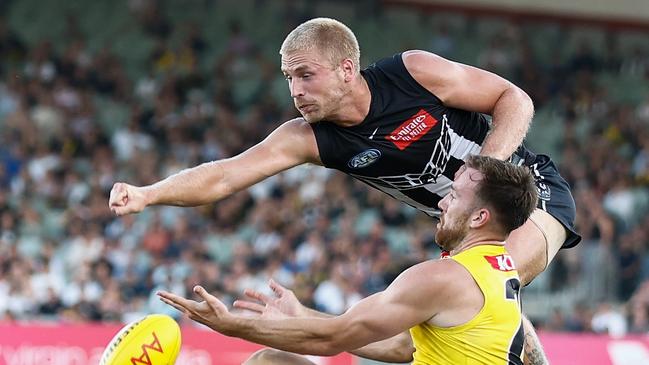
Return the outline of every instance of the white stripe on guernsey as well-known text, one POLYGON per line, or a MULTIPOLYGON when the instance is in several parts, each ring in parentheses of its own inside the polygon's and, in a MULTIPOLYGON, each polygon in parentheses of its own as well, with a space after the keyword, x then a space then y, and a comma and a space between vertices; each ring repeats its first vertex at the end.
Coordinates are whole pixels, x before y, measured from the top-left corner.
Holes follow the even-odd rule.
POLYGON ((479 154, 482 147, 478 144, 472 141, 465 138, 458 134, 449 126, 449 132, 451 139, 450 155, 456 158, 461 160, 465 160, 470 155, 479 154))
POLYGON ((413 207, 430 215, 439 216, 439 210, 435 207, 431 208, 424 205, 416 201, 404 194, 399 190, 392 188, 380 186, 370 181, 365 179, 360 179, 373 187, 391 196, 396 199, 401 201, 413 207))
POLYGON ((442 175, 438 178, 436 183, 427 184, 422 186, 427 190, 440 196, 443 197, 449 192, 453 181, 449 179, 446 176, 442 175))
MULTIPOLYGON (((481 146, 459 135, 449 128, 449 132, 451 139, 450 155, 457 159, 465 161, 470 155, 479 154, 481 150, 481 146)), ((426 189, 443 197, 450 192, 452 180, 443 175, 438 177, 436 184, 428 184, 424 186, 426 189)))
MULTIPOLYGON (((439 212, 438 207, 428 207, 414 200, 395 188, 386 187, 372 182, 373 179, 386 180, 390 181, 396 178, 400 178, 405 181, 405 175, 380 176, 376 178, 369 178, 354 174, 350 174, 383 192, 430 215, 438 216, 439 212)), ((482 146, 459 135, 449 128, 448 130, 451 141, 449 155, 460 160, 465 160, 470 155, 479 154, 482 146)), ((439 175, 436 182, 419 186, 424 188, 428 191, 442 197, 449 193, 452 184, 452 180, 443 175, 439 175)), ((425 168, 421 171, 409 173, 414 175, 423 172, 425 168)), ((431 155, 430 159, 435 157, 431 155)))
MULTIPOLYGON (((459 135, 449 128, 449 132, 451 139, 450 155, 459 160, 466 160, 470 155, 479 154, 481 150, 481 146, 459 135)), ((437 182, 435 183, 424 185, 427 190, 443 197, 450 192, 452 180, 443 175, 442 175, 437 178, 437 182)))
MULTIPOLYGON (((461 160, 465 160, 470 155, 479 154, 481 150, 481 146, 461 136, 456 133, 451 129, 449 129, 449 133, 451 138, 451 146, 449 154, 455 158, 461 160)), ((376 177, 379 179, 386 179, 396 177, 405 176, 403 175, 387 175, 376 177)), ((423 173, 423 168, 422 171, 417 171, 409 172, 412 174, 423 173)), ((444 177, 443 175, 438 178, 438 181, 441 181, 444 177)), ((428 189, 429 190, 434 192, 434 190, 428 189)), ((429 157, 432 159, 433 156, 429 157)))

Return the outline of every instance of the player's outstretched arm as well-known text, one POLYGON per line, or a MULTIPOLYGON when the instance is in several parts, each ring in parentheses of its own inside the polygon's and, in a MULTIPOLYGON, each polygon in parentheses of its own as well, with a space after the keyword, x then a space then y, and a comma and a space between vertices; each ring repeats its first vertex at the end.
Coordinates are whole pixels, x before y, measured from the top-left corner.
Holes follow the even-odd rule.
POLYGON ((415 350, 409 331, 405 331, 397 335, 384 340, 372 343, 349 352, 357 356, 372 360, 390 363, 408 363, 413 361, 413 354, 415 350))
POLYGON ((206 325, 216 331, 226 335, 240 338, 288 352, 329 356, 359 348, 368 344, 389 338, 405 331, 417 324, 424 322, 440 311, 445 304, 441 298, 447 298, 450 294, 445 290, 455 290, 447 284, 448 263, 441 261, 417 264, 404 272, 384 291, 373 295, 360 301, 343 315, 331 318, 306 318, 290 317, 279 319, 252 318, 231 313, 223 303, 200 287, 195 287, 195 292, 203 298, 203 302, 197 302, 163 291, 157 293, 163 301, 184 313, 191 319, 206 325))
MULTIPOLYGON (((240 309, 244 309, 255 313, 259 318, 274 319, 280 319, 288 317, 303 317, 330 318, 334 316, 304 306, 297 298, 292 290, 288 289, 271 279, 269 285, 274 294, 270 296, 255 290, 247 289, 243 292, 248 299, 236 300, 232 306, 240 309)), ((391 363, 404 363, 412 361, 414 349, 409 331, 405 331, 395 336, 362 347, 348 352, 358 356, 373 360, 391 363)))
POLYGON ((197 206, 217 201, 279 172, 304 163, 320 163, 315 137, 311 128, 303 119, 299 118, 284 123, 274 131, 263 141, 235 157, 206 163, 183 170, 152 185, 139 187, 120 182, 115 183, 110 193, 109 208, 117 215, 136 213, 151 205, 197 206))
POLYGON ((429 52, 416 50, 403 53, 403 60, 406 67, 415 80, 440 99, 447 106, 463 110, 478 112, 491 115, 493 123, 492 129, 482 147, 481 154, 501 159, 507 159, 523 141, 532 119, 534 112, 534 107, 531 99, 523 90, 496 74, 470 66, 448 60, 429 52))

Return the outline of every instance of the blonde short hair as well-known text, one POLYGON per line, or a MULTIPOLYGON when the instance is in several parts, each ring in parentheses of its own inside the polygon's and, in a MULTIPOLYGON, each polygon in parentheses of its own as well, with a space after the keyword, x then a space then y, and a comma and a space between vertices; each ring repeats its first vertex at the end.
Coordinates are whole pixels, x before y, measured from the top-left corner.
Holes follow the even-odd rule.
POLYGON ((324 53, 333 66, 337 66, 342 61, 348 58, 352 60, 357 73, 360 69, 360 52, 358 42, 353 32, 344 24, 336 20, 329 18, 314 18, 301 24, 288 34, 283 43, 280 49, 280 55, 284 56, 297 51, 311 51, 316 50, 324 53))

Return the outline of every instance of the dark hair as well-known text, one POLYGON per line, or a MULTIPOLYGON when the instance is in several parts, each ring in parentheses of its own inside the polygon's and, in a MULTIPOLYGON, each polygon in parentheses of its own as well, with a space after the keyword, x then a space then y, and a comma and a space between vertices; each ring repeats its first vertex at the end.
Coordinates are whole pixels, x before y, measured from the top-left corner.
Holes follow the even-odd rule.
POLYGON ((473 155, 467 159, 466 166, 480 171, 484 177, 479 181, 476 193, 477 198, 491 208, 497 222, 501 224, 506 234, 521 226, 530 216, 537 204, 538 192, 532 175, 527 167, 519 166, 487 156, 473 155))

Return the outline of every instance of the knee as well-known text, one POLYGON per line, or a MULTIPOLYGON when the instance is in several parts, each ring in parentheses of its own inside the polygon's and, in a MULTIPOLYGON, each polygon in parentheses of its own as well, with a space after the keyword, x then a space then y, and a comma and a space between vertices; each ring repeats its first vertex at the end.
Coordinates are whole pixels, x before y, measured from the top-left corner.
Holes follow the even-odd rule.
POLYGON ((261 349, 263 350, 259 350, 251 355, 247 360, 242 363, 242 365, 256 365, 265 364, 264 360, 267 358, 272 357, 272 352, 276 351, 278 350, 270 349, 261 349))
POLYGON ((286 360, 284 357, 286 353, 283 351, 267 348, 266 349, 262 349, 252 354, 247 360, 242 363, 242 365, 273 365, 286 364, 286 360))

